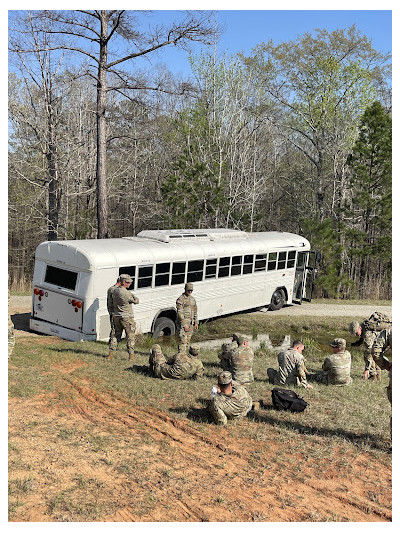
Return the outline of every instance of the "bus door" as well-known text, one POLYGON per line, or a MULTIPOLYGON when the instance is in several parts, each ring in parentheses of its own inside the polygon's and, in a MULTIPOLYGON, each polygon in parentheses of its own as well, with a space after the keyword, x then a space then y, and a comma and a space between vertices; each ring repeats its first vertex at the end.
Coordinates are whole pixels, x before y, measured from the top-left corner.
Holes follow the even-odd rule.
POLYGON ((303 300, 306 281, 307 273, 306 265, 307 265, 308 256, 309 252, 304 251, 299 251, 297 255, 297 261, 295 271, 293 291, 293 302, 301 304, 302 300, 303 300))
POLYGON ((317 270, 317 264, 320 258, 320 251, 310 251, 307 265, 306 270, 306 278, 304 286, 303 297, 304 300, 311 302, 312 294, 314 286, 314 281, 317 270))

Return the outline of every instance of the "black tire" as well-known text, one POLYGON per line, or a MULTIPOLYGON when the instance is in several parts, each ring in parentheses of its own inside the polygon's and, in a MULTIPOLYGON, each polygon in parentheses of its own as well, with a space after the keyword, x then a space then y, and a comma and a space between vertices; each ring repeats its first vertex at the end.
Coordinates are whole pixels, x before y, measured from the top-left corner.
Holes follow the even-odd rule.
POLYGON ((285 297, 283 292, 281 289, 277 289, 273 294, 271 298, 271 301, 269 305, 269 310, 273 311, 278 310, 282 308, 285 302, 285 297))
POLYGON ((153 332, 153 338, 158 338, 163 335, 164 336, 175 336, 175 323, 170 319, 166 317, 161 317, 156 320, 154 325, 153 332))

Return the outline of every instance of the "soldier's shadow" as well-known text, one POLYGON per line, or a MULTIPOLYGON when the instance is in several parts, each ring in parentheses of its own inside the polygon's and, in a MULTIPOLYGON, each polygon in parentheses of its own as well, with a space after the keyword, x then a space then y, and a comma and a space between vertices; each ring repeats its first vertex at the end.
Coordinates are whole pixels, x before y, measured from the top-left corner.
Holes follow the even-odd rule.
POLYGON ((208 408, 208 400, 201 398, 197 398, 196 401, 204 406, 200 407, 201 408, 190 407, 188 411, 187 408, 181 407, 174 408, 170 408, 169 411, 173 413, 186 414, 187 418, 197 423, 212 423, 213 419, 211 414, 208 408))

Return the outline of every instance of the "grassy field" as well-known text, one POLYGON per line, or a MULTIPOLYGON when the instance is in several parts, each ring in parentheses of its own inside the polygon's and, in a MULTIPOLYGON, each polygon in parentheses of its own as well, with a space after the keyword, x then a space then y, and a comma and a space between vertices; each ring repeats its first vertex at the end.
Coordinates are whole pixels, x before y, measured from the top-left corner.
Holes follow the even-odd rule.
MULTIPOLYGON (((94 342, 71 343, 38 335, 39 342, 25 340, 17 342, 10 361, 9 378, 9 396, 27 406, 31 400, 46 397, 46 410, 57 407, 59 416, 49 419, 33 418, 27 427, 11 430, 9 438, 10 473, 9 486, 9 504, 10 520, 23 520, 38 482, 34 467, 28 465, 20 450, 24 438, 32 434, 51 435, 52 442, 77 450, 81 448, 82 428, 67 422, 68 406, 74 404, 78 389, 66 388, 66 381, 90 384, 91 393, 98 400, 107 397, 116 398, 127 414, 132 407, 157 410, 179 423, 183 422, 206 439, 211 437, 216 430, 207 411, 207 403, 219 369, 216 350, 202 350, 201 356, 205 369, 205 378, 195 381, 162 381, 147 375, 148 355, 154 340, 147 335, 138 337, 135 362, 128 361, 123 341, 114 360, 105 360, 109 348, 106 343, 94 342)), ((264 400, 266 408, 250 412, 245 423, 230 424, 226 431, 230 438, 250 443, 246 469, 256 468, 259 462, 257 447, 268 447, 273 427, 275 443, 283 446, 289 455, 300 454, 307 465, 334 462, 342 479, 350 481, 355 474, 354 458, 366 454, 385 468, 391 469, 391 448, 389 424, 390 405, 386 397, 387 373, 383 372, 382 383, 362 381, 363 359, 361 349, 351 348, 353 385, 348 387, 338 388, 315 384, 313 389, 297 391, 309 402, 309 407, 301 414, 278 412, 270 408, 272 386, 265 377, 268 366, 277 367, 276 352, 258 349, 254 362, 255 382, 247 387, 253 400, 264 400)), ((329 350, 328 343, 335 337, 345 337, 349 343, 353 340, 347 332, 348 318, 277 317, 254 314, 229 317, 203 324, 191 342, 223 337, 235 331, 255 337, 262 333, 269 333, 274 344, 280 343, 286 335, 302 339, 306 347, 305 354, 308 370, 319 370, 329 350)), ((72 486, 77 494, 86 494, 86 504, 79 507, 68 491, 47 495, 46 512, 49 520, 74 521, 102 521, 105 512, 112 514, 113 508, 104 505, 99 511, 94 494, 100 496, 104 488, 103 482, 76 472, 72 486)), ((124 453, 124 444, 130 448, 132 443, 109 431, 97 433, 88 422, 85 441, 96 454, 109 447, 124 453)), ((142 456, 133 460, 110 462, 109 468, 115 468, 118 474, 137 480, 146 470, 146 463, 142 456)), ((319 515, 310 511, 302 520, 344 520, 332 512, 319 515)), ((274 467, 279 468, 285 463, 279 445, 269 459, 274 467)), ((166 339, 161 344, 167 356, 176 353, 176 339, 166 339)), ((308 478, 303 472, 293 469, 292 479, 306 484, 308 478)), ((152 503, 146 500, 141 517, 151 516, 152 503)), ((166 467, 162 478, 170 483, 174 471, 166 467)), ((380 488, 369 490, 371 501, 376 501, 380 488)), ((261 514, 258 519, 269 520, 268 514, 261 514)), ((167 441, 162 444, 170 451, 171 443, 167 441)), ((224 507, 223 501, 214 503, 224 507)))

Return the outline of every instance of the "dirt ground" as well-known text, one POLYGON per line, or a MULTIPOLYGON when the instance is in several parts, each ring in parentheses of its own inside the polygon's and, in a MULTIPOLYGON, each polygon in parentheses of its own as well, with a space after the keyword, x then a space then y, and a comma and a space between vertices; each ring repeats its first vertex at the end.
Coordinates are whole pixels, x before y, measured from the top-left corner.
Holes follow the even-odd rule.
MULTIPOLYGON (((324 450, 324 437, 295 433, 290 443, 283 440, 280 429, 271 423, 268 440, 249 440, 241 435, 240 425, 251 423, 247 420, 221 428, 209 424, 199 428, 188 420, 179 420, 156 409, 137 405, 111 392, 98 397, 91 382, 84 381, 73 372, 85 362, 81 361, 72 366, 60 364, 50 369, 60 377, 61 387, 57 395, 45 391, 33 398, 9 398, 9 435, 13 447, 18 450, 18 476, 23 480, 31 480, 33 487, 23 497, 24 504, 17 508, 9 520, 17 522, 77 521, 77 512, 81 521, 114 522, 250 522, 254 521, 285 522, 315 521, 388 522, 392 520, 391 501, 392 470, 369 453, 349 446, 345 448, 338 442, 337 454, 324 450), (87 509, 79 509, 79 503, 84 501, 87 509)), ((55 339, 28 332, 26 327, 27 311, 18 301, 12 308, 17 341, 31 346, 35 343, 54 343, 55 339)), ((262 409, 257 416, 261 422, 270 423, 268 409, 262 409)), ((14 470, 10 469, 9 478, 15 482, 14 470)))

